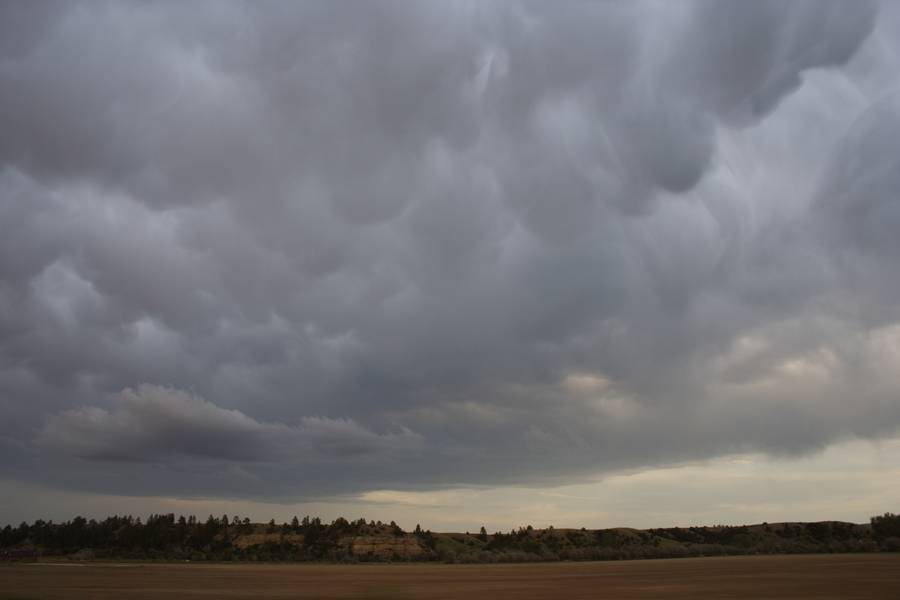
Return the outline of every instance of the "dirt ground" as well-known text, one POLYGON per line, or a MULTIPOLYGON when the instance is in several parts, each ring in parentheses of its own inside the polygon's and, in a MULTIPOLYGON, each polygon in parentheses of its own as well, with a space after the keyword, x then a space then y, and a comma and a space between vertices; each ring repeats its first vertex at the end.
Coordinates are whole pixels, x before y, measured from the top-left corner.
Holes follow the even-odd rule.
POLYGON ((0 599, 156 599, 275 598, 328 599, 432 599, 479 598, 528 600, 550 598, 586 599, 603 598, 629 599, 640 598, 694 599, 700 597, 740 599, 773 598, 900 599, 900 554, 842 555, 735 557, 577 563, 548 563, 533 565, 445 565, 411 564, 353 565, 165 564, 62 563, 58 564, 0 564, 0 599))

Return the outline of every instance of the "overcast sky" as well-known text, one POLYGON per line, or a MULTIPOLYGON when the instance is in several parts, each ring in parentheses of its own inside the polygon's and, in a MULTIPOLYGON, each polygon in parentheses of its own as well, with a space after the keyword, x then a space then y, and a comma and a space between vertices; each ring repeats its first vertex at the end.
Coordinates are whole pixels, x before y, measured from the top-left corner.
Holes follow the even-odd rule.
POLYGON ((387 519, 439 529, 550 523, 598 527, 838 517, 860 521, 900 505, 900 66, 900 4, 862 1, 530 2, 37 2, 5 0, 0 12, 0 522, 130 512, 240 512, 260 519, 300 512, 387 519))

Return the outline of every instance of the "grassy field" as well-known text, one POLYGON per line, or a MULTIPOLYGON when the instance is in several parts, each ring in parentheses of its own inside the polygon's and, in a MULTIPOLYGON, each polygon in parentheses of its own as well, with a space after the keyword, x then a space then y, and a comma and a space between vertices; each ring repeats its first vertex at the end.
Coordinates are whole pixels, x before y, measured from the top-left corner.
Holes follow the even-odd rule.
POLYGON ((877 599, 900 598, 900 554, 726 557, 662 560, 502 565, 443 565, 409 564, 356 565, 192 564, 116 564, 110 563, 0 564, 0 599, 129 599, 294 598, 340 599, 347 598, 388 599, 515 598, 519 600, 550 598, 648 598, 691 599, 703 596, 719 598, 804 598, 877 599))

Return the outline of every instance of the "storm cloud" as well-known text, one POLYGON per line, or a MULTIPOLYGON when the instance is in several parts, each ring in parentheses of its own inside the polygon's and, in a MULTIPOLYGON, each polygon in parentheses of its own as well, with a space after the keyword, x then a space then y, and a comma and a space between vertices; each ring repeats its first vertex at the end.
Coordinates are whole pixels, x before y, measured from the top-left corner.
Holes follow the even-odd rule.
POLYGON ((99 493, 303 500, 382 489, 428 489, 463 485, 573 483, 583 476, 745 452, 802 455, 850 438, 879 439, 900 429, 900 98, 897 91, 900 11, 891 3, 828 1, 573 2, 555 6, 531 2, 2 2, 0 9, 0 468, 2 478, 99 493))

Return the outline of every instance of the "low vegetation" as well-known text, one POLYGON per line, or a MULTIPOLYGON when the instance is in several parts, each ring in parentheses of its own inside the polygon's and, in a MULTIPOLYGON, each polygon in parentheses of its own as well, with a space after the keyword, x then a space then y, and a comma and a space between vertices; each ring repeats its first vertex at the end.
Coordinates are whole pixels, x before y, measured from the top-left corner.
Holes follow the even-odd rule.
POLYGON ((604 560, 750 554, 774 554, 900 551, 900 516, 889 513, 871 518, 869 525, 830 521, 809 523, 780 523, 739 526, 676 527, 642 530, 623 528, 601 529, 535 529, 529 526, 508 532, 489 533, 483 528, 477 533, 432 533, 417 526, 414 532, 404 532, 397 524, 339 518, 328 524, 310 516, 279 525, 251 523, 248 519, 209 516, 205 521, 171 514, 152 515, 144 521, 130 516, 113 516, 100 521, 79 517, 63 523, 39 520, 0 530, 0 556, 8 560, 34 558, 38 556, 63 556, 72 559, 359 562, 394 561, 428 561, 482 563, 574 560, 604 560))

